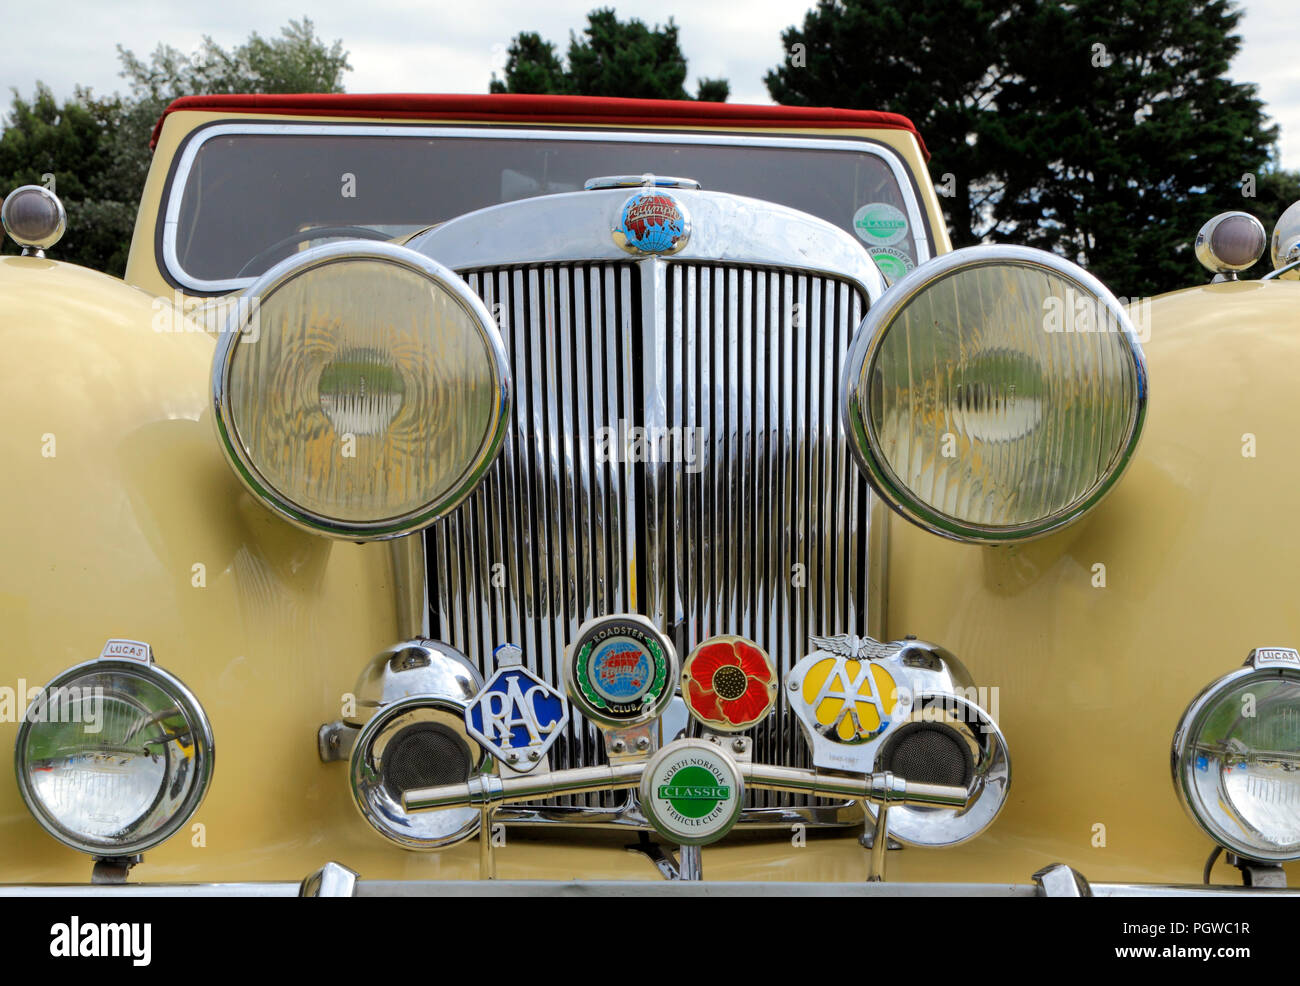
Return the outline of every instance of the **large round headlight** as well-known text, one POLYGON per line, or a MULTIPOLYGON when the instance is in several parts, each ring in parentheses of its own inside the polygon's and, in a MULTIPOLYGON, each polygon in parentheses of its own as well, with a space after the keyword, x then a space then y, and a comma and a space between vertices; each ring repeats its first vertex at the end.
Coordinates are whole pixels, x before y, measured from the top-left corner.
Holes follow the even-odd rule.
POLYGON ((285 518, 307 529, 356 540, 399 536, 428 525, 463 500, 482 478, 499 449, 509 417, 509 373, 500 334, 485 306, 454 273, 416 252, 391 244, 350 242, 313 248, 276 265, 248 289, 221 338, 214 363, 213 386, 219 435, 232 465, 251 490, 285 518))
POLYGON ((975 247, 956 251, 923 265, 894 285, 871 311, 856 336, 844 370, 842 417, 858 462, 881 497, 915 523, 949 537, 986 543, 1036 537, 1076 520, 1113 486, 1132 456, 1146 414, 1147 376, 1140 345, 1124 307, 1100 282, 1072 263, 1042 251, 1011 247, 975 247))
POLYGON ((1216 842, 1235 854, 1260 861, 1279 862, 1300 858, 1300 712, 1300 658, 1293 649, 1263 648, 1253 651, 1246 666, 1212 683, 1192 702, 1179 725, 1173 741, 1172 764, 1175 788, 1193 820, 1216 842))
POLYGON ((53 836, 73 848, 100 856, 129 856, 164 842, 200 807, 213 771, 213 739, 209 722, 197 700, 179 680, 153 664, 148 645, 132 641, 110 641, 102 658, 64 671, 43 688, 28 709, 18 733, 15 755, 16 772, 21 795, 38 822, 53 836))

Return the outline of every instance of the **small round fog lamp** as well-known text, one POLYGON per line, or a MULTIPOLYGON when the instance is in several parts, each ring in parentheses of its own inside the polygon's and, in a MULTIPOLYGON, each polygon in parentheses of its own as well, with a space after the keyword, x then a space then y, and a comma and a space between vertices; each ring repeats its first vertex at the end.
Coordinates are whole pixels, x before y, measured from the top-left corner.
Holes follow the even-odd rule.
POLYGON ((1274 228, 1270 241, 1270 250, 1273 267, 1277 269, 1300 260, 1300 200, 1287 208, 1279 218, 1274 228))
POLYGON ((0 218, 7 233, 23 250, 23 255, 43 256, 43 251, 59 241, 66 229, 66 214, 62 203, 52 191, 40 185, 25 185, 16 189, 6 197, 0 210, 0 218))
POLYGON ((1213 682, 1189 705, 1173 739, 1172 766, 1175 787, 1191 818, 1221 847, 1246 858, 1268 862, 1281 862, 1300 858, 1300 654, 1290 648, 1260 648, 1252 651, 1245 666, 1213 682))
POLYGON ((363 724, 353 746, 349 770, 351 793, 359 812, 380 835, 406 849, 426 851, 451 847, 477 834, 481 815, 474 807, 412 813, 403 809, 403 796, 407 790, 464 782, 490 765, 488 754, 468 732, 464 721, 467 704, 484 686, 480 674, 464 655, 451 646, 438 641, 419 639, 403 642, 377 655, 362 672, 356 687, 358 713, 374 712, 363 724))
POLYGON ((1255 217, 1243 212, 1226 212, 1209 219, 1199 232, 1193 245, 1197 259, 1207 269, 1228 279, 1235 278, 1236 273, 1252 267, 1263 254, 1268 242, 1264 227, 1255 217))
POLYGON ((197 699, 179 680, 156 666, 147 643, 110 639, 100 659, 71 668, 48 682, 28 708, 18 733, 14 764, 21 796, 39 823, 55 838, 76 849, 99 856, 128 856, 153 848, 175 833, 200 807, 213 771, 213 737, 208 719, 197 699))

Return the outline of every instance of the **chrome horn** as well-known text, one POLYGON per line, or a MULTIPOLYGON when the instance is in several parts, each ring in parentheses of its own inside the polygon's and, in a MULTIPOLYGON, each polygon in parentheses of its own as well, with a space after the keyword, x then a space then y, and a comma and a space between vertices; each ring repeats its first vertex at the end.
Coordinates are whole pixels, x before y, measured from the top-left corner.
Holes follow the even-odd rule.
POLYGON ((453 647, 437 641, 420 638, 404 641, 376 655, 362 671, 354 691, 355 708, 340 721, 321 727, 318 746, 323 761, 349 759, 349 784, 353 800, 362 816, 380 835, 404 848, 415 850, 440 850, 472 838, 479 831, 479 812, 468 807, 435 814, 411 814, 402 803, 407 790, 438 784, 467 781, 489 767, 489 754, 465 726, 469 702, 482 687, 482 679, 468 659, 453 647))

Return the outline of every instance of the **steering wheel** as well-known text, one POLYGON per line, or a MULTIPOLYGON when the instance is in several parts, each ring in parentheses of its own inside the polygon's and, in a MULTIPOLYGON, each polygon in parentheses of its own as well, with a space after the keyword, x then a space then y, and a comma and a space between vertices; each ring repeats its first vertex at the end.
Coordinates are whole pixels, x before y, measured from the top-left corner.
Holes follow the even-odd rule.
POLYGON ((278 253, 286 247, 308 240, 323 238, 352 238, 372 240, 390 240, 392 236, 369 227, 343 225, 315 227, 299 231, 281 239, 256 254, 238 271, 236 278, 263 272, 278 253))

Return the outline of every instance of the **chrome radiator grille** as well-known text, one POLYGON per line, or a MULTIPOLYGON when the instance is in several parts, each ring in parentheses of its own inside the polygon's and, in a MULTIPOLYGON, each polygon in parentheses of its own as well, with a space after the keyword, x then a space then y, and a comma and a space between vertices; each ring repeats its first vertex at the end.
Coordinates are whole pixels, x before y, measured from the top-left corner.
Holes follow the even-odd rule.
MULTIPOLYGON (((590 616, 635 610, 669 631, 682 658, 702 639, 722 632, 749 635, 770 652, 783 675, 807 650, 810 633, 866 632, 868 491, 849 457, 837 417, 840 365, 865 310, 865 297, 849 282, 793 271, 655 261, 565 264, 467 272, 464 277, 497 316, 512 364, 516 407, 502 454, 480 490, 427 533, 433 635, 465 651, 486 672, 495 646, 510 641, 523 646, 526 662, 553 683, 561 683, 564 646, 590 616), (623 436, 635 437, 644 428, 641 455, 627 455, 623 436)), ((796 766, 808 762, 802 739, 783 699, 778 714, 756 731, 756 758, 796 766)), ((552 755, 554 766, 578 766, 603 761, 599 735, 575 715, 552 755)), ((785 804, 788 799, 764 795, 758 804, 785 804)))

